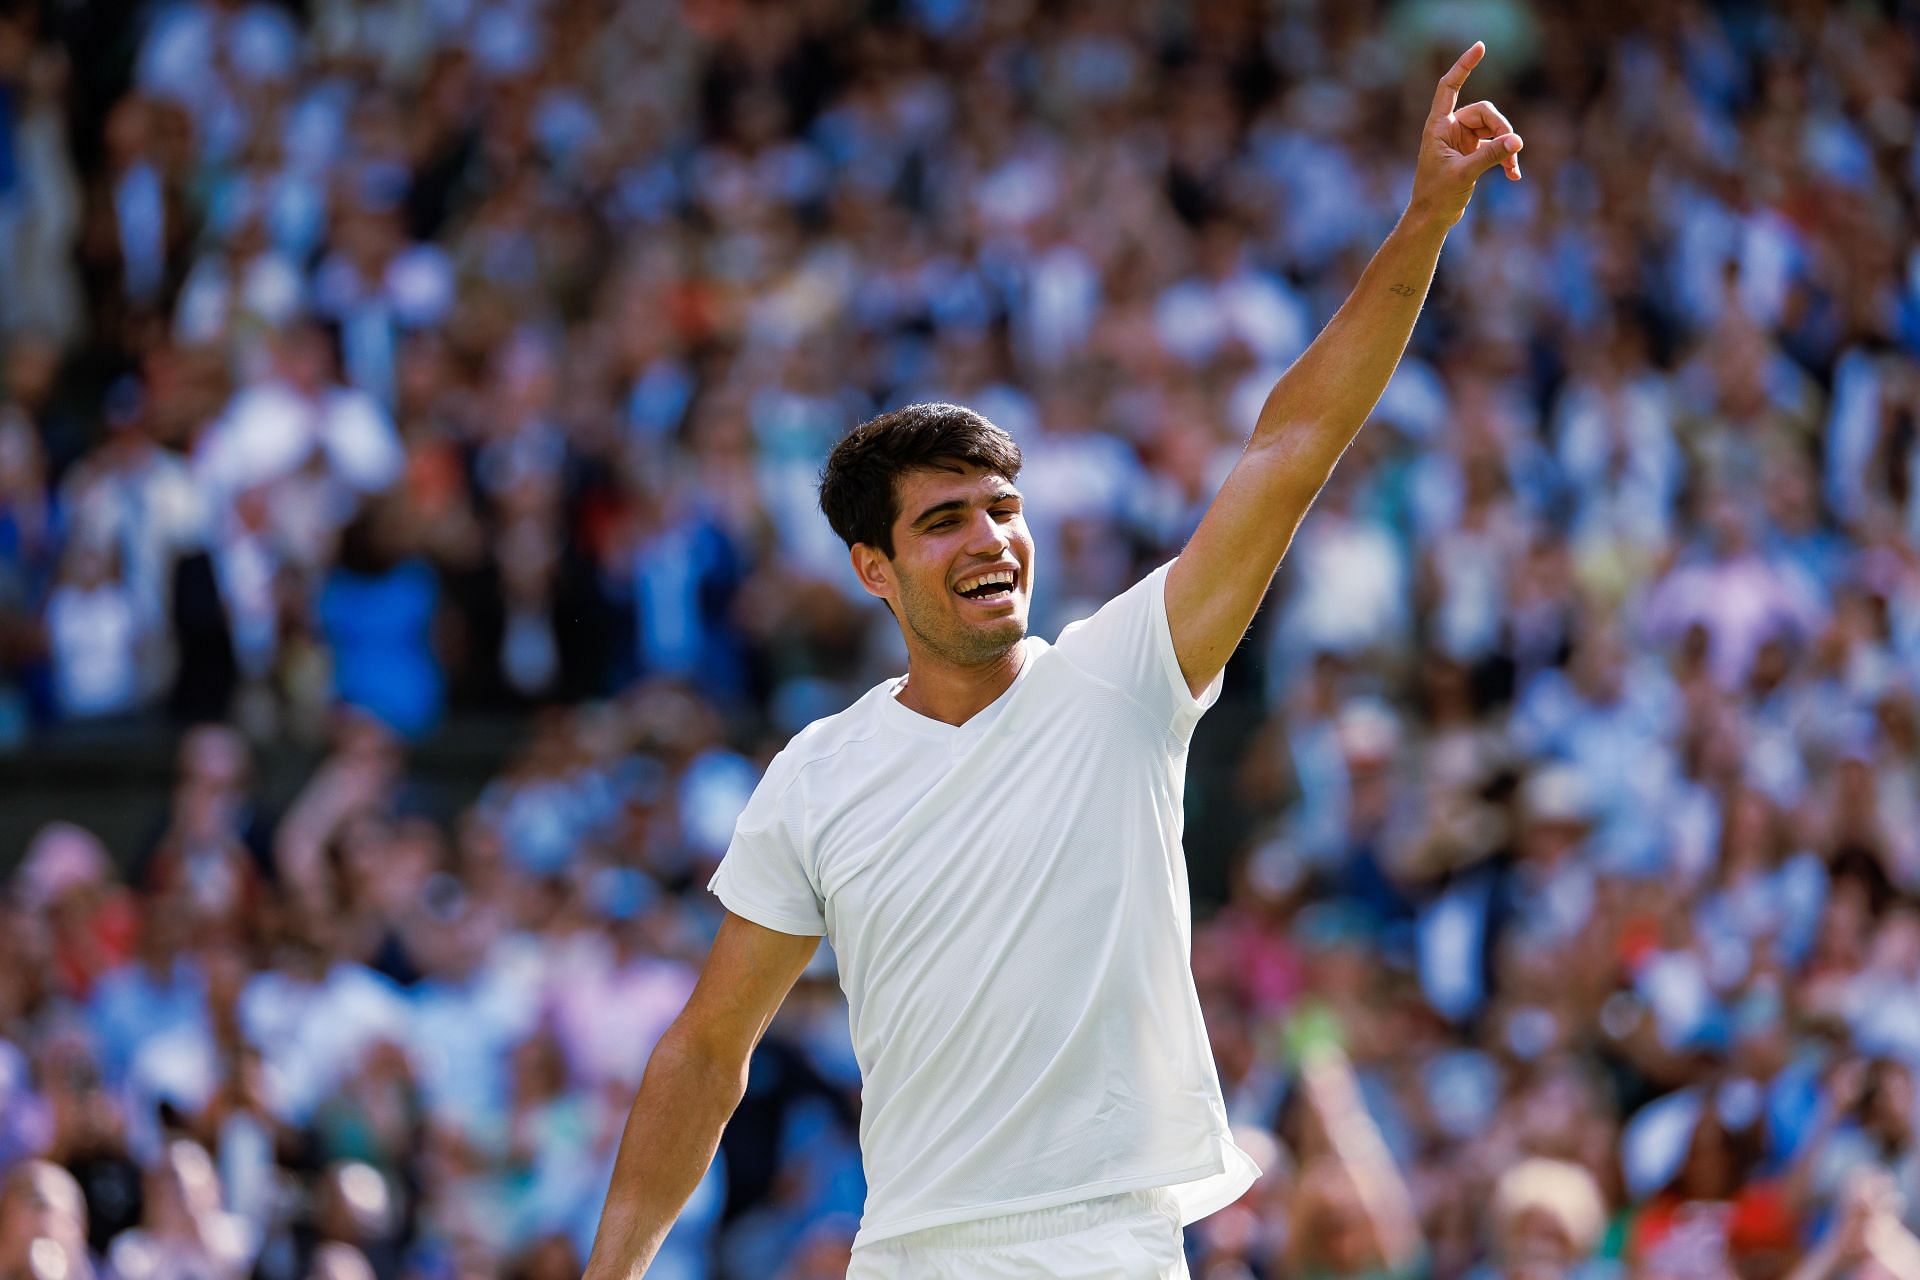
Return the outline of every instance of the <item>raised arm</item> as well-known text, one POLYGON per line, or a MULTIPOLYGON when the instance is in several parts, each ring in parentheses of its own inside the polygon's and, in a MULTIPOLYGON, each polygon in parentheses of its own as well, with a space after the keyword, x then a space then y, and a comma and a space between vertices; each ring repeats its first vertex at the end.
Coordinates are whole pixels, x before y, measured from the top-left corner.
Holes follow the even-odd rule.
POLYGON ((1320 1050, 1302 1063, 1300 1082, 1326 1136, 1331 1157, 1344 1170, 1372 1238, 1377 1256, 1383 1268, 1396 1273, 1414 1267, 1425 1247, 1411 1191, 1364 1102, 1350 1062, 1338 1051, 1320 1050))
POLYGON ((1878 1168, 1856 1171, 1838 1197, 1836 1219, 1819 1245, 1804 1256, 1787 1280, 1838 1280, 1842 1277, 1882 1274, 1903 1279, 1920 1275, 1920 1244, 1899 1219, 1900 1197, 1888 1176, 1878 1168), (1879 1270, 1864 1270, 1861 1265, 1871 1260, 1879 1270))
POLYGON ((605 1206, 585 1274, 588 1280, 635 1280, 643 1276, 675 1220, 710 1165, 723 1128, 744 1094, 749 1057, 773 1016, 818 946, 819 937, 782 934, 728 913, 688 1003, 654 1048, 623 1134, 605 1206))
POLYGON ((1444 236, 1462 215, 1479 176, 1502 164, 1510 180, 1518 180, 1521 139, 1490 101, 1457 108, 1458 92, 1486 49, 1477 41, 1441 79, 1424 129, 1410 204, 1337 314, 1270 392, 1244 454, 1230 474, 1167 578, 1166 601, 1174 647, 1188 684, 1197 695, 1219 673, 1245 633, 1305 512, 1377 401, 1404 351, 1432 279, 1444 236))

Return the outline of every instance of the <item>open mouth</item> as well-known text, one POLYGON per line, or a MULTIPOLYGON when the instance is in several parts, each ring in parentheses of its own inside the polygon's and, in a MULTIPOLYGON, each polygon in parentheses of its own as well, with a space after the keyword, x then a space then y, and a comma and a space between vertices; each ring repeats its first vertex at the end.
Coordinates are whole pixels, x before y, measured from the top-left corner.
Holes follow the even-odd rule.
POLYGON ((955 588, 956 594, 972 602, 988 604, 1010 601, 1013 596, 1017 579, 1016 571, 1009 569, 998 569, 965 580, 955 588))

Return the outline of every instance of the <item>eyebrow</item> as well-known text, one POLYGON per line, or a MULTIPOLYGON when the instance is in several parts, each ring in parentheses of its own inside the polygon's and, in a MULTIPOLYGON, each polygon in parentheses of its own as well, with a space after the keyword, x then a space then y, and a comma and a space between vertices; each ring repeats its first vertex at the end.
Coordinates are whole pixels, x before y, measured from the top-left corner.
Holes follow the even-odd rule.
MULTIPOLYGON (((971 503, 966 499, 951 499, 929 507, 921 512, 910 524, 909 529, 918 530, 940 515, 955 511, 965 510, 971 503)), ((1017 502, 1021 501, 1021 495, 1009 487, 998 491, 988 497, 987 505, 1011 500, 1017 502)))

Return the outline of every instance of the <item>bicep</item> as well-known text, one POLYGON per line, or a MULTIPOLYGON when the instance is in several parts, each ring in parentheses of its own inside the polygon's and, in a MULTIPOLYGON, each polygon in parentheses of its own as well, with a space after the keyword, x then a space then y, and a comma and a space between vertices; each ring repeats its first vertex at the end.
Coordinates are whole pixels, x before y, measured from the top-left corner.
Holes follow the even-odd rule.
POLYGON ((679 1033, 695 1040, 718 1060, 744 1063, 817 948, 821 938, 778 932, 728 911, 695 987, 676 1025, 679 1033))
POLYGON ((1284 447, 1255 445, 1245 451, 1221 487, 1191 539, 1169 571, 1166 588, 1168 622, 1183 675, 1196 693, 1217 676, 1247 631, 1315 491, 1297 480, 1300 470, 1284 447))

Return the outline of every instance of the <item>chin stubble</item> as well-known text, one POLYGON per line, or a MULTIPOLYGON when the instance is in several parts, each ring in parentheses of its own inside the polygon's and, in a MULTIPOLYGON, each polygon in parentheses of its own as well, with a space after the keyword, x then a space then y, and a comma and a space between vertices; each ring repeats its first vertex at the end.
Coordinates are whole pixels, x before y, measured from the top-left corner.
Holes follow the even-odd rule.
POLYGON ((915 636, 932 652, 957 665, 975 665, 1001 656, 1024 638, 1026 631, 1025 621, 1017 615, 1005 620, 1011 627, 1003 640, 999 631, 988 633, 956 621, 956 635, 943 637, 933 633, 919 621, 922 610, 912 606, 904 592, 901 599, 903 617, 915 636))

